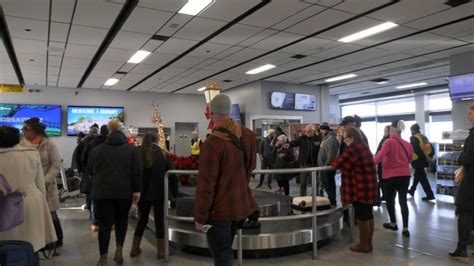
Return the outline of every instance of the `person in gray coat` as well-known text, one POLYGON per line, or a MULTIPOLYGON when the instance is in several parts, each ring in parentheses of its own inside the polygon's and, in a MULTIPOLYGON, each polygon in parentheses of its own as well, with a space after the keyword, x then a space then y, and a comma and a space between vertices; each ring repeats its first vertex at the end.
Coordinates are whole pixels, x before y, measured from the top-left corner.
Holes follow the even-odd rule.
POLYGON ((456 213, 458 216, 458 241, 456 250, 449 253, 451 258, 465 263, 469 263, 469 257, 467 252, 467 248, 473 227, 474 209, 474 130, 474 104, 469 107, 468 119, 472 127, 469 132, 469 135, 464 144, 463 150, 458 159, 458 163, 464 167, 464 174, 461 182, 459 185, 455 200, 456 209, 456 213))
MULTIPOLYGON (((339 142, 337 139, 336 133, 329 127, 328 123, 325 122, 321 124, 320 129, 323 137, 319 153, 318 154, 318 166, 330 166, 331 161, 337 158, 340 146, 339 142)), ((335 179, 336 171, 322 171, 321 174, 322 187, 326 192, 331 203, 331 205, 335 206, 337 205, 336 196, 336 184, 335 179)))

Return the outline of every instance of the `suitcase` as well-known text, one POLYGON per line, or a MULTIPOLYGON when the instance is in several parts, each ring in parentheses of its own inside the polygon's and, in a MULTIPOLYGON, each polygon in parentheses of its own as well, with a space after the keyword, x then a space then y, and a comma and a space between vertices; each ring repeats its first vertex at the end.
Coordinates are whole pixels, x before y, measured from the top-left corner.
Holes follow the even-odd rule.
POLYGON ((17 266, 35 266, 39 265, 39 260, 35 253, 31 244, 25 241, 13 240, 7 240, 5 241, 0 241, 0 265, 17 266))
POLYGON ((194 209, 195 201, 194 196, 189 196, 185 197, 181 197, 176 199, 176 216, 193 217, 194 215, 194 209))
MULTIPOLYGON (((312 196, 306 196, 302 197, 294 197, 291 201, 291 207, 293 211, 293 213, 298 214, 311 213, 312 211, 312 196)), ((318 211, 327 210, 331 208, 331 206, 330 202, 328 198, 324 197, 317 196, 317 200, 316 207, 318 211)))

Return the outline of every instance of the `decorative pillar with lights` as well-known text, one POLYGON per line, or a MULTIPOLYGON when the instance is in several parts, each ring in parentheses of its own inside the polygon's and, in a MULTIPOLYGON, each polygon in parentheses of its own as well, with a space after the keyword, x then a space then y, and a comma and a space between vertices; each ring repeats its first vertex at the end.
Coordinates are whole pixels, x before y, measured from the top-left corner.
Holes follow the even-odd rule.
MULTIPOLYGON (((217 82, 212 80, 210 81, 209 81, 207 85, 202 91, 204 92, 206 101, 206 106, 205 115, 208 120, 211 118, 210 106, 210 102, 211 102, 213 98, 219 94, 221 89, 217 82)), ((208 129, 213 129, 214 125, 212 121, 210 121, 208 127, 208 129)))

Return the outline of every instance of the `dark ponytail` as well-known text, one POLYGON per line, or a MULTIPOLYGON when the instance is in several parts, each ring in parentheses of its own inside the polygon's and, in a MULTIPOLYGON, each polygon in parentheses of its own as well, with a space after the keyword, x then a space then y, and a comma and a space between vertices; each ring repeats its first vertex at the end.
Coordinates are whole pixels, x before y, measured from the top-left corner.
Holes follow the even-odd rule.
POLYGON ((37 117, 34 117, 24 121, 24 124, 28 126, 29 129, 33 131, 36 135, 40 135, 43 137, 47 138, 46 131, 46 126, 39 121, 41 120, 37 117))

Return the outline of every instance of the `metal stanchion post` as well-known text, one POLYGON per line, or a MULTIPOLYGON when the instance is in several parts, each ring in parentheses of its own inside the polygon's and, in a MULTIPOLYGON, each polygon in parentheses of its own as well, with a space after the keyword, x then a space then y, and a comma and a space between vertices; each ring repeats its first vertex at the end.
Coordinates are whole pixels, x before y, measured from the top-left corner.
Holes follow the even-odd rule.
POLYGON ((312 193, 312 214, 314 215, 312 218, 312 227, 313 247, 313 260, 317 259, 317 218, 316 214, 317 210, 317 175, 316 171, 312 171, 311 173, 312 193))
POLYGON ((355 242, 354 233, 355 233, 354 226, 355 221, 354 220, 354 209, 352 205, 349 208, 349 220, 350 226, 349 224, 350 232, 350 241, 351 243, 355 242))
POLYGON ((169 195, 168 186, 169 179, 168 181, 169 176, 168 172, 166 172, 164 178, 164 206, 164 249, 165 261, 169 261, 169 233, 168 212, 168 193, 169 195))
POLYGON ((242 238, 242 229, 238 229, 237 234, 237 246, 238 266, 242 266, 243 264, 243 255, 242 238))

